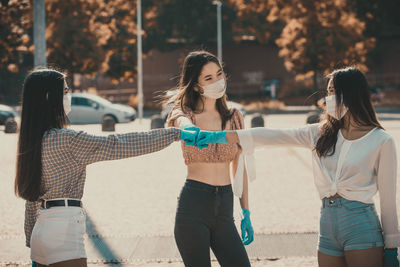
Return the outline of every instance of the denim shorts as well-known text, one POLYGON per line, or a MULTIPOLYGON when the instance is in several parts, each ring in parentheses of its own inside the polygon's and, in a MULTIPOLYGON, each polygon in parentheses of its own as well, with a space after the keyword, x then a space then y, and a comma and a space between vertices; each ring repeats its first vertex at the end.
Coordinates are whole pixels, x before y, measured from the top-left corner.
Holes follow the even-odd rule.
POLYGON ((356 201, 351 201, 344 198, 324 198, 322 201, 322 206, 320 222, 320 231, 318 249, 322 253, 333 256, 344 256, 344 251, 366 249, 384 246, 382 231, 381 225, 375 209, 374 204, 368 204, 356 201))

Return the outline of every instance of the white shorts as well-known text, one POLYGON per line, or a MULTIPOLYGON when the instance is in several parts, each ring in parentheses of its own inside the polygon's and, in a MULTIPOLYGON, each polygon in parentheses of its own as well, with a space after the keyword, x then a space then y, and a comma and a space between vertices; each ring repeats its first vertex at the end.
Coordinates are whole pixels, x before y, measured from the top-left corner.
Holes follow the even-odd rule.
POLYGON ((84 245, 84 236, 86 229, 86 215, 83 209, 79 207, 53 207, 49 209, 40 209, 40 211, 32 233, 30 242, 31 252, 31 260, 44 265, 46 265, 73 259, 87 258, 84 245))

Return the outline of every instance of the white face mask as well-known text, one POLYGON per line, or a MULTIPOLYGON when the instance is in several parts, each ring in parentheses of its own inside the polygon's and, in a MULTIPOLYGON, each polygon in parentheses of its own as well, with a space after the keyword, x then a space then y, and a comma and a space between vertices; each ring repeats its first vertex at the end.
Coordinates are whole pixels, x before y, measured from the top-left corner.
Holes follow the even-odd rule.
POLYGON ((71 109, 71 102, 72 98, 71 93, 68 93, 64 95, 63 100, 64 111, 67 116, 70 113, 71 109))
POLYGON ((338 120, 342 119, 348 110, 348 108, 343 104, 343 100, 342 102, 338 109, 336 105, 336 95, 330 95, 325 98, 326 102, 326 107, 328 115, 338 120))
POLYGON ((203 92, 202 95, 209 98, 216 99, 222 98, 226 91, 226 83, 224 78, 221 79, 211 84, 204 86, 200 86, 203 88, 203 92))

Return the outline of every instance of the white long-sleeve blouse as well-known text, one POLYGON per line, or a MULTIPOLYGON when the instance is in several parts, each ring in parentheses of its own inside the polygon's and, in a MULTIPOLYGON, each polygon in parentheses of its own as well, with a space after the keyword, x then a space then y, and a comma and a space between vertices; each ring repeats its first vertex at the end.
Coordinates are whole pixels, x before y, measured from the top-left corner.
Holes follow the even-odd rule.
POLYGON ((319 157, 314 149, 320 134, 320 124, 312 124, 300 128, 286 129, 255 128, 237 131, 244 154, 252 154, 255 148, 272 145, 302 146, 312 149, 312 160, 314 180, 321 199, 332 196, 337 193, 346 199, 366 203, 373 203, 373 197, 379 189, 381 212, 381 220, 386 248, 400 247, 400 237, 396 206, 396 188, 397 168, 396 147, 393 138, 381 128, 375 128, 357 140, 346 140, 339 130, 335 152, 332 156, 319 157))

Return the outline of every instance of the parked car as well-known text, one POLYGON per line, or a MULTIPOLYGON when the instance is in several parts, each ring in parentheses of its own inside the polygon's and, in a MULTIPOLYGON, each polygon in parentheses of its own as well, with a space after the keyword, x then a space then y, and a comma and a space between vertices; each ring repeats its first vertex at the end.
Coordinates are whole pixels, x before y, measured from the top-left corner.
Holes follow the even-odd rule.
POLYGON ((16 114, 12 108, 6 105, 4 105, 0 104, 0 125, 4 125, 7 119, 10 118, 15 118, 16 116, 16 114))
POLYGON ((96 95, 87 93, 72 93, 71 110, 68 116, 71 123, 74 124, 85 124, 100 123, 106 118, 113 119, 115 123, 121 123, 128 122, 132 121, 136 119, 136 113, 135 109, 129 106, 120 104, 116 104, 111 102, 106 99, 96 95))

